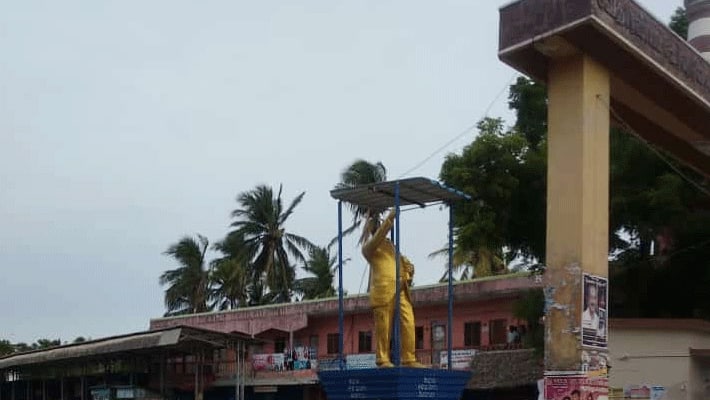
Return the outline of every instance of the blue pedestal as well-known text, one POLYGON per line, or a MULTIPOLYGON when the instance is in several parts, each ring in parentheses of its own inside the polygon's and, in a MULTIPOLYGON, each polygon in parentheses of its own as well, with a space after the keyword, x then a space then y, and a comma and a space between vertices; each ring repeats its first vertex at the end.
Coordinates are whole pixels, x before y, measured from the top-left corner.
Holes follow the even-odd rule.
POLYGON ((318 375, 329 400, 371 399, 376 400, 401 400, 418 399, 459 400, 472 371, 454 371, 430 369, 400 367, 396 368, 364 369, 352 370, 321 371, 318 375))

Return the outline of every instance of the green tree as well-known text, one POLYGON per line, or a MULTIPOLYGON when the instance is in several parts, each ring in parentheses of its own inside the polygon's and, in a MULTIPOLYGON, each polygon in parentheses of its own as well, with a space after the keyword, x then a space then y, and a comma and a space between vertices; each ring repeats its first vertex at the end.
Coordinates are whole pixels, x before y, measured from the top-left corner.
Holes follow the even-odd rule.
POLYGON ((295 267, 290 257, 294 257, 295 261, 305 263, 304 250, 308 250, 315 246, 304 237, 286 231, 285 224, 305 195, 305 191, 301 193, 286 207, 283 206, 281 185, 276 195, 270 186, 261 185, 252 190, 242 193, 236 198, 240 208, 232 211, 232 216, 235 220, 231 225, 236 229, 231 233, 243 237, 247 256, 250 261, 251 268, 250 275, 250 285, 256 285, 261 281, 265 282, 261 289, 267 289, 275 294, 274 302, 291 302, 292 291, 295 278, 295 267))
MULTIPOLYGON (((341 174, 340 182, 336 185, 335 189, 346 189, 366 185, 383 182, 387 181, 387 171, 383 163, 378 161, 374 163, 362 159, 358 159, 348 166, 341 174)), ((342 233, 346 235, 352 232, 359 227, 363 219, 370 217, 379 218, 384 210, 376 210, 352 204, 348 204, 353 214, 353 224, 342 233)))
POLYGON ((537 355, 541 357, 544 352, 544 326, 542 320, 544 313, 544 309, 545 301, 542 289, 531 289, 524 294, 521 298, 517 299, 513 305, 513 315, 517 318, 526 321, 527 333, 523 338, 523 342, 526 347, 534 348, 537 355))
POLYGON ((166 316, 205 312, 211 310, 208 306, 208 299, 210 291, 209 271, 206 267, 205 257, 209 242, 207 238, 198 234, 196 239, 188 236, 184 237, 168 248, 164 254, 170 257, 177 262, 178 267, 164 272, 160 278, 160 285, 168 285, 165 295, 166 316))
POLYGON ((6 340, 0 340, 0 357, 4 355, 10 354, 14 352, 15 352, 15 347, 10 341, 6 340))
POLYGON ((58 339, 54 340, 43 338, 44 339, 39 339, 31 346, 35 349, 47 349, 53 347, 60 346, 62 341, 58 339))
POLYGON ((335 296, 336 292, 335 288, 333 287, 334 269, 337 261, 335 256, 332 256, 328 248, 315 247, 309 251, 309 257, 304 266, 303 270, 313 276, 306 277, 299 279, 295 282, 295 291, 303 296, 303 299, 315 299, 326 298, 335 296))
POLYGON ((688 29, 689 23, 687 16, 686 10, 682 7, 678 7, 673 14, 670 19, 669 27, 676 33, 684 39, 687 40, 688 29))
POLYGON ((18 343, 14 344, 15 350, 15 352, 25 352, 33 350, 33 347, 23 342, 18 343))
MULTIPOLYGON (((508 273, 507 264, 502 250, 499 254, 491 254, 489 249, 482 247, 475 250, 464 250, 462 246, 454 246, 452 272, 455 281, 458 274, 458 280, 466 280, 494 275, 508 273)), ((448 279, 448 246, 429 254, 429 258, 444 258, 447 260, 444 266, 444 272, 439 281, 445 283, 448 279)))
POLYGON ((85 337, 81 336, 75 338, 72 343, 74 344, 81 343, 88 341, 85 337))
MULTIPOLYGON (((611 316, 619 317, 710 317, 710 261, 710 198, 707 194, 708 181, 636 137, 630 130, 611 129, 610 134, 610 241, 611 316)), ((477 244, 493 249, 504 247, 510 249, 514 256, 522 256, 534 266, 536 261, 545 262, 546 127, 547 101, 544 86, 521 77, 511 88, 509 106, 515 111, 516 122, 512 129, 504 131, 500 122, 484 121, 479 128, 481 135, 460 154, 450 156, 442 168, 442 180, 473 194, 476 201, 457 209, 457 246, 474 251, 477 244), (503 143, 518 143, 509 137, 521 136, 524 141, 515 147, 503 143)), ((671 28, 684 37, 686 25, 681 9, 672 17, 671 28)))
POLYGON ((536 182, 543 181, 545 164, 539 160, 541 151, 530 146, 525 135, 516 130, 504 131, 502 119, 486 118, 478 124, 479 134, 470 145, 466 146, 460 154, 450 154, 443 164, 440 175, 442 181, 471 195, 476 200, 457 204, 454 209, 455 217, 455 238, 456 254, 473 266, 475 277, 506 272, 504 248, 508 249, 513 257, 540 258, 544 253, 544 226, 534 230, 524 224, 544 218, 544 184, 532 191, 536 182), (539 239, 528 235, 543 234, 542 245, 538 245, 539 239), (542 217, 529 215, 536 212, 541 213, 542 217))
POLYGON ((211 298, 215 303, 217 308, 221 310, 232 309, 248 305, 249 261, 246 247, 243 236, 236 234, 229 234, 223 241, 216 243, 213 247, 223 255, 223 257, 216 259, 212 262, 212 271, 211 275, 212 291, 211 298))
MULTIPOLYGON (((374 163, 361 159, 357 159, 342 171, 340 182, 336 185, 335 189, 346 189, 360 186, 374 184, 387 181, 387 171, 383 163, 379 161, 374 163)), ((348 204, 353 214, 353 224, 343 232, 343 236, 350 234, 360 227, 362 221, 371 218, 375 220, 379 223, 385 210, 377 210, 352 204, 348 204)), ((366 293, 370 291, 370 271, 368 267, 367 274, 367 282, 366 293)))

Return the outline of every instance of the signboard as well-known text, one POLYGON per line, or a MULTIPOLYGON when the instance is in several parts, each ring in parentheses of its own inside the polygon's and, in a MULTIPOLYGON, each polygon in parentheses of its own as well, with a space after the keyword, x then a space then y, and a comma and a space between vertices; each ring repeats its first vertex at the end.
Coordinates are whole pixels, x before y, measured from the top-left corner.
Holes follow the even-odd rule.
POLYGON ((254 386, 253 390, 255 394, 256 393, 276 393, 279 391, 278 390, 277 386, 254 386))
POLYGON ((130 387, 126 387, 128 388, 117 388, 116 391, 116 399, 132 399, 136 397, 134 393, 134 389, 130 387))
POLYGON ((666 389, 664 386, 653 386, 652 388, 651 386, 650 400, 663 400, 665 399, 666 389))
MULTIPOLYGON (((452 350, 452 369, 470 369, 471 362, 477 351, 473 349, 464 349, 462 350, 452 350)), ((448 368, 448 351, 440 351, 440 368, 448 368)))
POLYGON ((110 400, 111 398, 111 389, 107 388, 99 388, 97 389, 93 389, 90 391, 92 399, 95 400, 110 400))
POLYGON ((280 371, 284 370, 284 353, 272 353, 270 354, 256 354, 252 355, 252 364, 255 371, 280 371))
POLYGON ((582 328, 582 345, 592 347, 607 349, 608 325, 608 279, 604 277, 596 276, 585 273, 583 276, 583 286, 582 291, 583 295, 581 324, 582 328))
POLYGON ((576 399, 609 400, 608 389, 608 379, 604 377, 592 378, 582 374, 572 374, 561 373, 546 375, 544 379, 544 400, 567 400, 576 399))
POLYGON ((356 354, 346 355, 346 369, 350 370, 361 369, 377 368, 376 363, 376 355, 373 353, 366 354, 356 354))

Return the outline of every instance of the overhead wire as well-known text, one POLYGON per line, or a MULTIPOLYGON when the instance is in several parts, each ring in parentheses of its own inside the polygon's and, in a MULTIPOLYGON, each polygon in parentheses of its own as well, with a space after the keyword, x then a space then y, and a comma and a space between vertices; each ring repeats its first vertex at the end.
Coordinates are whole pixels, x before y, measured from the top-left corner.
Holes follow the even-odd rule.
POLYGON ((452 144, 457 141, 462 137, 468 134, 476 128, 480 120, 488 116, 492 108, 497 102, 501 96, 512 83, 518 73, 513 73, 511 77, 489 104, 482 116, 475 122, 467 127, 443 145, 438 148, 413 167, 400 175, 398 179, 403 177, 418 169, 425 164, 442 151, 449 147, 452 144))
POLYGON ((646 140, 627 123, 619 114, 601 95, 596 95, 597 99, 603 104, 605 105, 613 117, 621 124, 623 128, 635 137, 658 157, 662 161, 688 183, 702 193, 710 197, 710 190, 704 187, 686 174, 672 162, 665 157, 657 148, 646 140))
MULTIPOLYGON (((491 110, 512 83, 518 74, 517 73, 513 73, 500 90, 488 105, 481 117, 474 123, 470 125, 444 144, 435 150, 422 160, 397 178, 400 179, 415 171, 428 162, 438 154, 446 149, 461 138, 477 128, 479 121, 488 116, 491 110)), ((365 268, 361 277, 358 294, 362 293, 362 288, 368 268, 365 268)), ((405 212, 421 208, 418 206, 412 206, 412 207, 401 209, 400 212, 405 212)))

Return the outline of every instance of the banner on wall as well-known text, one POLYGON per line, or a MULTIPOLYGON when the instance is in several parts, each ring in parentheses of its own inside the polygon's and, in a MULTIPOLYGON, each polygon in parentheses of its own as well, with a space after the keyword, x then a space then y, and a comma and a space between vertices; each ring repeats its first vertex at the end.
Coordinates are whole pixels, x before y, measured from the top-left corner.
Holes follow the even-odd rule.
POLYGON ((312 348, 299 346, 291 350, 287 349, 282 353, 256 354, 252 355, 252 364, 255 371, 273 371, 298 370, 315 369, 317 363, 315 359, 316 355, 316 351, 312 348))
MULTIPOLYGON (((472 361, 476 353, 476 349, 463 349, 461 350, 452 350, 452 369, 469 369, 472 361)), ((440 360, 440 368, 448 368, 448 351, 441 351, 439 356, 440 360)))

